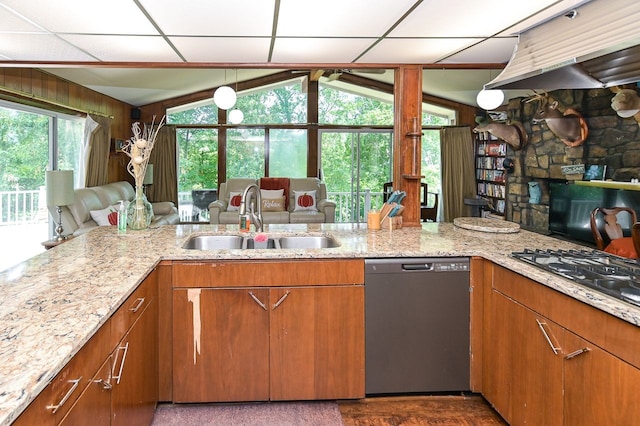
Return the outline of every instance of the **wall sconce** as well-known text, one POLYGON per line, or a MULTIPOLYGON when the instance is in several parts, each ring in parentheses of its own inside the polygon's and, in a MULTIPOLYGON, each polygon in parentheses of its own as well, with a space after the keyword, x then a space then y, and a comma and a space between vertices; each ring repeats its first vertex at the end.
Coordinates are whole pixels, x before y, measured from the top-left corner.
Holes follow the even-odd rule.
POLYGON ((55 230, 55 241, 63 241, 67 237, 63 235, 62 212, 62 206, 66 206, 74 203, 74 183, 72 170, 52 170, 46 172, 46 186, 47 206, 56 208, 58 215, 58 221, 55 230))

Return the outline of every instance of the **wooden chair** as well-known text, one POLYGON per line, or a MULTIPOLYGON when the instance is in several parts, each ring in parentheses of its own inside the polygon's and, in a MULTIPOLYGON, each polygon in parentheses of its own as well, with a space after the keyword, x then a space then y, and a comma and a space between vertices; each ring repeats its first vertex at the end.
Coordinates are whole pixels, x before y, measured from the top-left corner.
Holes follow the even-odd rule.
POLYGON ((640 254, 640 222, 635 222, 632 226, 632 238, 633 244, 637 254, 640 254))
POLYGON ((633 226, 637 221, 637 216, 635 211, 628 207, 618 207, 608 208, 598 207, 591 212, 590 221, 591 229, 597 248, 619 256, 637 258, 638 251, 634 248, 634 242, 631 236, 633 226), (618 214, 623 213, 629 215, 629 227, 625 230, 627 235, 618 221, 618 214), (603 220, 598 220, 601 215, 603 220))

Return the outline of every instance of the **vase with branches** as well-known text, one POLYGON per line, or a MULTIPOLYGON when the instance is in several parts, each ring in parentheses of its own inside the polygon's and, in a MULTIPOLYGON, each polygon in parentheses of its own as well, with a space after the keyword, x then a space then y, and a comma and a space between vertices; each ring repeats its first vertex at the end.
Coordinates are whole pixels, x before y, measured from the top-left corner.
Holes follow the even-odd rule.
POLYGON ((127 225, 130 229, 137 230, 148 229, 153 216, 152 204, 147 200, 143 190, 143 184, 150 156, 160 129, 165 123, 165 116, 156 125, 154 116, 151 125, 144 124, 143 126, 138 121, 132 125, 132 130, 133 136, 127 141, 123 147, 123 151, 131 158, 127 166, 127 171, 133 176, 135 183, 135 198, 129 204, 127 208, 127 225))

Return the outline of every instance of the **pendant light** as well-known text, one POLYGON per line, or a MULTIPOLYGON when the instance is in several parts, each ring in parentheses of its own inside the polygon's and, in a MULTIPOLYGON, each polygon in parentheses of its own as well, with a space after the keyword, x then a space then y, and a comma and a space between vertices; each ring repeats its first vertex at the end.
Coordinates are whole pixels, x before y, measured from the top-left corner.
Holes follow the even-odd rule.
MULTIPOLYGON (((477 95, 476 101, 478 105, 485 110, 492 110, 502 105, 504 98, 504 92, 501 90, 485 89, 483 88, 477 95)), ((489 81, 492 81, 491 70, 490 75, 489 81)))
MULTIPOLYGON (((236 92, 230 86, 224 85, 217 88, 213 95, 215 105, 220 109, 227 110, 231 108, 235 105, 237 98, 236 92)), ((225 83, 226 85, 226 69, 225 71, 225 83)))
MULTIPOLYGON (((227 121, 232 124, 239 124, 243 121, 244 115, 242 111, 236 107, 236 108, 232 109, 228 114, 227 121)), ((237 85, 238 83, 237 70, 236 68, 235 85, 235 91, 237 95, 237 85)))

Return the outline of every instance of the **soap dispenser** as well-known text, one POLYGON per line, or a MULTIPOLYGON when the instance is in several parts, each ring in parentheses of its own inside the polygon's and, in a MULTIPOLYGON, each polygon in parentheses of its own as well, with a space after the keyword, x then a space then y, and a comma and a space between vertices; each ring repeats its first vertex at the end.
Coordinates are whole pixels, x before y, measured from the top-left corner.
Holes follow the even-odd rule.
POLYGON ((118 209, 118 233, 124 233, 126 232, 127 222, 127 211, 125 207, 124 202, 123 200, 119 200, 120 205, 118 209))

